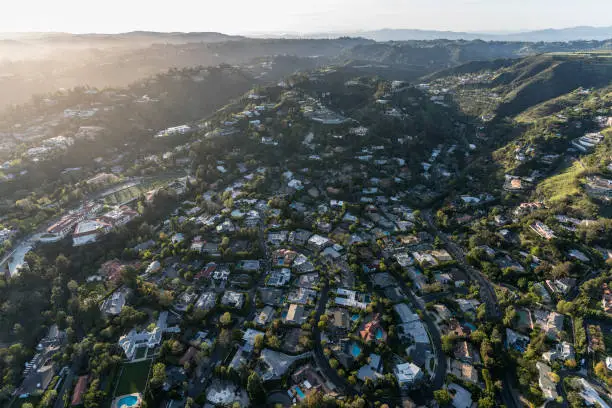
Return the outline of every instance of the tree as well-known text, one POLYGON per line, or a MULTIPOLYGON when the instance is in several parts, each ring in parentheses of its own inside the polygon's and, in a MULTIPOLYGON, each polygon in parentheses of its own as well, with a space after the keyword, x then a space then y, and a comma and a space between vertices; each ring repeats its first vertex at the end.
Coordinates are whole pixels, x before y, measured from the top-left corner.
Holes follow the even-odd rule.
POLYGON ((441 338, 442 347, 442 351, 446 354, 450 354, 453 350, 455 337, 452 335, 443 335, 441 338))
POLYGON ((225 312, 220 318, 219 320, 222 326, 227 326, 231 323, 232 319, 231 313, 229 312, 225 312))
POLYGON ((552 268, 551 273, 551 278, 556 279, 566 278, 569 277, 573 269, 573 263, 571 262, 565 262, 556 265, 552 268))
POLYGON ((259 334, 255 336, 254 343, 254 348, 258 350, 261 350, 264 346, 264 335, 259 334))
POLYGON ((50 389, 44 393, 40 403, 39 406, 41 408, 48 408, 52 407, 54 402, 58 395, 56 390, 52 389, 50 389))
POLYGON ((261 405, 265 403, 266 397, 266 392, 264 388, 263 383, 260 376, 256 372, 252 372, 249 376, 247 382, 247 390, 249 397, 250 401, 255 405, 261 405))
POLYGON ((491 408, 495 407, 495 401, 489 396, 484 396, 478 400, 478 407, 481 408, 491 408))
POLYGON ((514 321, 517 316, 516 310, 515 310, 514 306, 511 305, 506 308, 503 320, 503 324, 506 326, 511 327, 514 321))
POLYGON ((153 367, 151 380, 150 381, 151 388, 155 389, 159 389, 163 385, 166 380, 166 368, 165 364, 161 363, 156 363, 153 367))
POLYGON ((445 389, 442 389, 434 391, 434 397, 440 406, 443 406, 448 405, 452 402, 452 398, 449 392, 445 389))

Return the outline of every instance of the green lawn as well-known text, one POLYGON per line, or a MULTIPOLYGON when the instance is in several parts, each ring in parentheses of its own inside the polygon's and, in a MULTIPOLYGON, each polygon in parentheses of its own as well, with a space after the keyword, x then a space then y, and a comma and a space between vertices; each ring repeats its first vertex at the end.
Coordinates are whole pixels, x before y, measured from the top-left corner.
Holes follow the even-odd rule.
POLYGON ((121 373, 114 395, 116 397, 121 395, 139 392, 144 392, 148 377, 151 364, 151 360, 148 360, 135 363, 128 363, 123 365, 121 373))

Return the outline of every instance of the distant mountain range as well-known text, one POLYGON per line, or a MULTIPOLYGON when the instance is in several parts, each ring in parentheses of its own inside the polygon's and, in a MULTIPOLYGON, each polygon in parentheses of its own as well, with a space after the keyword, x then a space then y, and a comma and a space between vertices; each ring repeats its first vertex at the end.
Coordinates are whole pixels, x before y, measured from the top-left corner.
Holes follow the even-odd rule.
POLYGON ((487 33, 410 29, 384 29, 368 31, 308 33, 262 33, 242 36, 225 34, 216 32, 168 32, 138 31, 114 34, 97 33, 83 34, 76 34, 57 32, 53 33, 0 33, 0 40, 14 40, 32 43, 32 42, 59 43, 97 42, 164 43, 174 44, 199 42, 210 43, 237 40, 244 40, 248 38, 268 39, 330 39, 342 37, 359 37, 380 42, 395 41, 425 41, 442 39, 453 40, 513 41, 530 42, 562 42, 584 40, 605 40, 612 39, 612 26, 604 27, 581 26, 577 27, 554 29, 546 29, 533 31, 502 33, 487 33))
POLYGON ((341 32, 309 34, 300 35, 296 34, 278 35, 270 35, 271 37, 302 38, 333 38, 341 36, 361 37, 381 42, 392 41, 429 40, 443 39, 454 40, 513 41, 542 42, 561 42, 583 40, 603 40, 612 39, 612 26, 604 27, 581 26, 577 27, 557 29, 549 29, 512 33, 480 33, 413 29, 384 29, 369 31, 341 32))

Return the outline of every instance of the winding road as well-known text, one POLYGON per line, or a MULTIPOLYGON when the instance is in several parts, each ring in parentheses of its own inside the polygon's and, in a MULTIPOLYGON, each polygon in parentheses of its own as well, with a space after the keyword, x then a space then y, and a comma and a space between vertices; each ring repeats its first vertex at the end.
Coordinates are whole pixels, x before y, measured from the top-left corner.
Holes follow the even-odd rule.
MULTIPOLYGON (((467 273, 471 280, 477 282, 480 288, 480 293, 482 301, 486 303, 487 317, 492 320, 497 320, 501 318, 501 311, 499 307, 493 283, 479 271, 467 263, 464 249, 450 239, 447 234, 439 230, 435 224, 430 210, 423 210, 421 215, 427 226, 429 231, 432 235, 440 237, 448 251, 454 258, 458 262, 460 267, 467 273)), ((508 408, 517 408, 522 406, 518 400, 515 390, 513 386, 514 382, 511 373, 506 373, 502 379, 503 385, 501 395, 504 405, 508 408)))

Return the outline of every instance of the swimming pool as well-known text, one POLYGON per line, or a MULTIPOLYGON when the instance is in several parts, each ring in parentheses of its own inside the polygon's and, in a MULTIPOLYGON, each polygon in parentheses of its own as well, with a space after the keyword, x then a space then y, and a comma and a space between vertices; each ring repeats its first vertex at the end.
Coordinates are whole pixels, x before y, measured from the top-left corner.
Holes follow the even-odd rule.
POLYGON ((475 331, 477 330, 476 326, 471 323, 467 322, 463 324, 471 330, 471 331, 475 331))
POLYGON ((357 321, 360 317, 360 315, 358 314, 354 314, 353 316, 352 314, 351 320, 353 321, 357 321))
POLYGON ((138 397, 134 395, 129 395, 119 399, 117 402, 117 407, 121 408, 125 406, 128 407, 132 407, 138 404, 138 397))
POLYGON ((351 355, 355 358, 359 357, 359 356, 361 353, 361 348, 358 344, 354 343, 351 348, 351 355))
POLYGON ((296 392, 301 399, 305 398, 305 394, 303 392, 300 388, 296 386, 295 389, 296 392))
POLYGON ((383 332, 381 328, 378 328, 375 335, 376 335, 376 339, 379 340, 383 338, 383 332))

